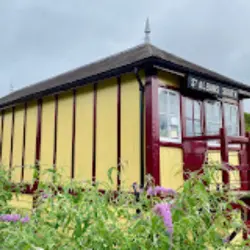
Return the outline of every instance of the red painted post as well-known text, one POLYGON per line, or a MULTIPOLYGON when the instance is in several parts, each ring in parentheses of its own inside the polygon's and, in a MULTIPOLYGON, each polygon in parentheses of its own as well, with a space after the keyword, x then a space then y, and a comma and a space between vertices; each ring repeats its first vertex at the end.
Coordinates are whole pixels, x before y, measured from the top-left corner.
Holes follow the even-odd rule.
POLYGON ((246 178, 247 182, 245 186, 246 186, 246 190, 248 190, 249 192, 250 188, 250 133, 248 132, 247 131, 246 136, 248 139, 248 143, 246 145, 246 149, 247 167, 248 167, 246 171, 246 178))
POLYGON ((156 76, 150 76, 146 78, 145 93, 145 99, 146 129, 146 173, 151 174, 155 181, 155 185, 160 185, 160 173, 159 150, 159 142, 160 138, 159 133, 159 127, 158 104, 158 82, 156 76))
MULTIPOLYGON (((228 139, 226 134, 226 130, 223 128, 220 129, 221 151, 221 163, 223 167, 223 168, 227 168, 229 160, 228 142, 228 139)), ((226 169, 223 169, 222 172, 222 181, 224 185, 228 185, 230 184, 229 173, 226 169)))

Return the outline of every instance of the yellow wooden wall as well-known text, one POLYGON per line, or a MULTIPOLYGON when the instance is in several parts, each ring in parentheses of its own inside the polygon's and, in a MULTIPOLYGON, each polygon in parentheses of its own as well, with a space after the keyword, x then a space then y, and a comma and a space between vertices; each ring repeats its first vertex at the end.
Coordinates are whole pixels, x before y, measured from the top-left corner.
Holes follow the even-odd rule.
POLYGON ((92 179, 92 165, 93 143, 93 104, 94 100, 93 89, 93 85, 88 86, 77 89, 76 102, 77 107, 76 110, 76 123, 75 146, 75 179, 79 181, 88 181, 92 179))
POLYGON ((122 184, 126 189, 129 188, 130 189, 133 182, 140 183, 140 129, 139 127, 140 111, 139 92, 138 83, 133 75, 122 76, 121 83, 121 159, 122 169, 121 178, 122 184))
POLYGON ((62 181, 68 180, 71 176, 71 166, 72 144, 72 128, 73 106, 73 95, 72 91, 59 95, 58 106, 58 117, 57 140, 57 147, 56 164, 56 168, 58 172, 58 173, 62 175, 62 181))
POLYGON ((183 154, 182 149, 177 148, 165 147, 160 147, 160 173, 161 185, 167 188, 171 188, 175 190, 179 189, 183 184, 183 154))
POLYGON ((4 127, 3 136, 2 153, 2 163, 5 167, 9 167, 10 157, 11 136, 12 118, 12 113, 11 109, 5 111, 4 120, 4 127))
POLYGON ((35 164, 36 141, 37 123, 37 102, 31 102, 33 103, 28 103, 27 108, 27 112, 26 133, 26 140, 25 155, 25 159, 24 163, 25 167, 24 174, 24 181, 27 182, 31 182, 33 178, 33 172, 35 164))
POLYGON ((15 121, 13 138, 13 159, 12 166, 13 170, 12 177, 12 181, 16 182, 20 182, 21 178, 22 157, 23 147, 23 135, 24 115, 24 105, 23 105, 16 107, 14 117, 15 121))
POLYGON ((53 168, 53 164, 54 142, 54 125, 55 103, 55 98, 53 97, 48 97, 43 99, 42 110, 41 132, 41 149, 40 162, 40 166, 41 176, 40 174, 41 181, 47 181, 51 180, 51 176, 48 171, 48 169, 52 169, 53 168))
POLYGON ((32 195, 24 194, 19 194, 16 196, 13 192, 13 196, 11 202, 10 200, 10 205, 18 209, 22 209, 22 210, 24 209, 28 211, 26 212, 31 212, 31 211, 33 204, 33 197, 32 195))
MULTIPOLYGON (((99 83, 97 89, 97 98, 96 135, 96 180, 99 182, 104 182, 108 181, 108 170, 112 167, 117 167, 117 83, 116 79, 112 79, 99 83)), ((114 186, 116 183, 116 178, 114 178, 114 186)))
POLYGON ((163 72, 165 71, 158 70, 157 75, 157 76, 159 80, 159 84, 164 86, 168 86, 178 88, 180 87, 180 77, 176 75, 174 75, 168 72, 163 72))

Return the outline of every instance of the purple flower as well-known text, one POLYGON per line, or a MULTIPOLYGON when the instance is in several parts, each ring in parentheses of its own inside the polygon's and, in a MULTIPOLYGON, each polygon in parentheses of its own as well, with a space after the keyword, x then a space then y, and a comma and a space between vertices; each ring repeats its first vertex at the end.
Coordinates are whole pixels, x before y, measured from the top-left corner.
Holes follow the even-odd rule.
POLYGON ((17 222, 19 221, 23 223, 29 222, 29 220, 30 220, 28 216, 27 216, 23 218, 20 218, 22 217, 18 214, 3 214, 5 215, 0 215, 0 221, 7 222, 17 222))
POLYGON ((173 234, 173 227, 172 218, 171 209, 171 205, 167 203, 163 203, 159 204, 156 204, 153 210, 157 215, 163 218, 163 221, 168 233, 171 235, 173 234))
POLYGON ((21 216, 18 214, 4 214, 6 215, 1 215, 0 217, 0 221, 9 222, 16 222, 20 220, 21 216))
POLYGON ((159 186, 157 186, 153 188, 151 187, 149 187, 148 191, 147 189, 147 194, 150 196, 155 196, 159 194, 168 195, 174 196, 176 193, 177 192, 170 188, 166 188, 159 186))
POLYGON ((19 221, 22 223, 26 223, 30 221, 30 218, 27 216, 23 218, 19 221))

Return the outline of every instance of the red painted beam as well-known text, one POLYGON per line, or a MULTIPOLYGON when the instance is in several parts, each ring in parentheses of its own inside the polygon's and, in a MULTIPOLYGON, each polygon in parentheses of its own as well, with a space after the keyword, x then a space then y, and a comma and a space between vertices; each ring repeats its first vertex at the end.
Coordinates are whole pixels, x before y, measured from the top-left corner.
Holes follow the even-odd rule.
POLYGON ((121 180, 121 77, 118 77, 117 80, 117 190, 120 190, 121 180))
POLYGON ((203 141, 212 140, 216 140, 220 139, 220 135, 208 135, 206 136, 197 136, 183 137, 183 141, 203 141))
POLYGON ((155 185, 160 185, 160 172, 159 149, 159 126, 158 103, 158 80, 156 76, 151 76, 146 78, 145 91, 145 97, 146 129, 146 173, 151 174, 155 181, 155 185))
POLYGON ((73 92, 73 103, 72 120, 72 147, 71 164, 71 178, 73 179, 75 176, 75 143, 76 127, 76 89, 74 89, 73 92))
POLYGON ((2 162, 2 151, 3 145, 4 131, 4 119, 5 113, 3 110, 1 113, 1 131, 0 146, 0 162, 2 162))
POLYGON ((96 181, 96 134, 97 116, 97 83, 94 83, 94 88, 93 105, 93 140, 92 157, 92 179, 93 185, 96 181))
POLYGON ((24 172, 25 166, 24 168, 25 162, 25 156, 26 140, 26 134, 27 118, 27 103, 25 103, 24 108, 24 113, 23 130, 23 134, 22 151, 22 160, 21 165, 22 163, 21 176, 21 182, 23 182, 24 176, 24 172))

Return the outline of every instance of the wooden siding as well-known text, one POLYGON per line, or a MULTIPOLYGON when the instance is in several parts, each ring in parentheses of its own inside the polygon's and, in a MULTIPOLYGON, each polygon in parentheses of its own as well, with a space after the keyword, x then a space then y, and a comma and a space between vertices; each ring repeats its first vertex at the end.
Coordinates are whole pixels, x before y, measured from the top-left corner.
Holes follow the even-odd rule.
POLYGON ((34 103, 28 103, 27 109, 27 113, 26 134, 26 139, 25 158, 24 181, 27 182, 31 182, 33 178, 33 168, 35 164, 35 160, 36 142, 37 122, 37 102, 32 102, 34 103))
MULTIPOLYGON (((100 182, 104 182, 108 181, 108 170, 112 167, 117 167, 117 82, 115 78, 103 82, 100 82, 97 87, 97 115, 96 119, 97 123, 96 128, 96 181, 100 182)), ((114 185, 116 184, 116 176, 114 173, 113 177, 114 185)))
POLYGON ((41 122, 42 121, 41 127, 42 131, 41 136, 41 160, 40 158, 41 181, 50 180, 51 180, 47 170, 53 168, 53 159, 54 137, 54 116, 55 102, 53 97, 49 97, 51 98, 47 98, 43 99, 42 116, 41 122))
POLYGON ((140 117, 139 88, 137 80, 135 79, 133 75, 127 75, 121 77, 121 165, 122 163, 121 172, 121 186, 126 189, 128 188, 130 189, 133 182, 140 183, 140 134, 139 119, 140 117))
POLYGON ((165 72, 160 70, 157 72, 157 76, 159 80, 159 84, 163 86, 167 86, 177 88, 181 87, 180 86, 180 77, 167 72, 165 72))
POLYGON ((21 178, 21 173, 22 159, 23 139, 23 134, 24 114, 24 106, 19 106, 19 107, 15 109, 15 120, 13 144, 13 166, 12 181, 16 182, 20 182, 21 178))
POLYGON ((58 117, 57 140, 57 162, 56 167, 58 172, 62 177, 62 181, 64 181, 68 179, 71 175, 71 164, 72 142, 72 115, 73 95, 71 90, 70 92, 64 93, 66 94, 59 95, 58 106, 58 117))
POLYGON ((76 126, 75 149, 75 179, 79 181, 84 181, 88 180, 88 181, 92 179, 92 159, 93 137, 93 87, 94 86, 90 85, 77 90, 76 103, 76 126))
POLYGON ((5 167, 9 167, 10 157, 11 138, 12 117, 12 112, 11 110, 7 110, 5 111, 4 120, 4 128, 3 135, 2 152, 2 163, 5 167))
POLYGON ((160 169, 161 181, 161 185, 167 188, 171 188, 175 190, 176 190, 182 186, 184 181, 183 180, 183 156, 182 149, 177 148, 165 147, 160 147, 160 169))

